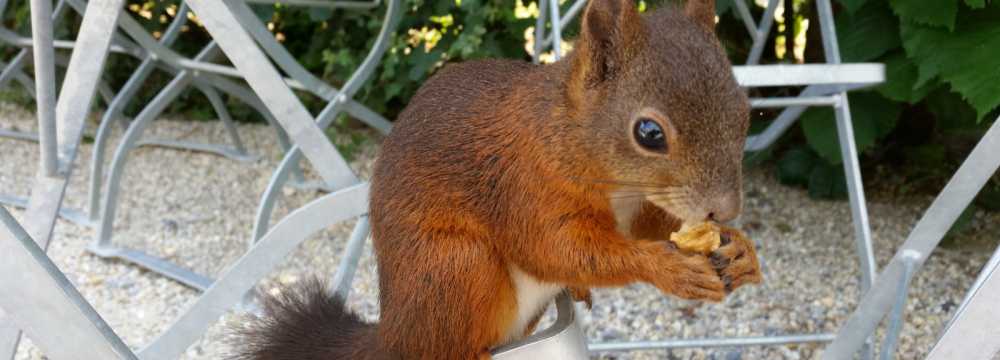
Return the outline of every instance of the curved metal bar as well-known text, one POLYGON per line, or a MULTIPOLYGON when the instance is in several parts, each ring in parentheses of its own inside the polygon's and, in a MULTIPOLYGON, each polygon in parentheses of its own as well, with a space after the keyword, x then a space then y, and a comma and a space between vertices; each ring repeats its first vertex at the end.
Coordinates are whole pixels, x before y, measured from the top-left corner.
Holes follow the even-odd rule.
MULTIPOLYGON (((398 0, 390 0, 380 33, 375 42, 372 49, 359 68, 345 84, 341 92, 341 96, 350 96, 356 91, 371 73, 388 46, 388 40, 395 28, 400 16, 400 6, 398 0)), ((261 199, 255 219, 252 235, 251 245, 263 236, 267 231, 273 207, 280 192, 279 190, 287 180, 287 174, 289 170, 296 167, 301 156, 298 145, 287 153, 272 177, 261 199)), ((339 106, 347 101, 336 101, 329 104, 320 115, 317 121, 319 128, 325 129, 339 111, 339 106)))
POLYGON ((10 64, 0 62, 0 66, 4 66, 4 70, 0 74, 0 86, 4 86, 12 79, 16 80, 25 90, 32 98, 36 97, 34 86, 34 82, 21 70, 27 59, 28 53, 26 49, 23 49, 12 59, 10 64))
MULTIPOLYGON (((144 84, 148 77, 157 66, 156 61, 152 56, 145 56, 138 68, 126 82, 116 97, 110 102, 98 126, 93 149, 90 172, 90 179, 88 195, 88 214, 91 220, 96 222, 100 214, 100 198, 103 176, 104 157, 111 125, 116 120, 124 120, 123 112, 128 103, 133 99, 136 93, 144 84)), ((177 15, 165 31, 160 41, 167 45, 173 44, 187 20, 188 6, 183 2, 178 10, 177 15)))
POLYGON ((103 208, 95 236, 93 247, 97 249, 109 248, 111 233, 116 212, 120 183, 129 150, 134 147, 139 137, 151 121, 175 98, 191 83, 193 77, 190 71, 183 71, 168 84, 136 117, 130 125, 119 145, 113 158, 109 172, 108 187, 103 197, 103 208))
MULTIPOLYGON (((168 47, 164 46, 151 35, 129 14, 123 13, 118 22, 120 28, 138 43, 134 48, 130 45, 123 44, 123 50, 130 51, 133 56, 142 59, 147 53, 156 60, 164 62, 178 69, 198 70, 211 73, 241 78, 244 77, 242 72, 233 67, 189 59, 177 53, 168 47)), ((378 129, 389 122, 377 114, 367 113, 356 113, 357 109, 364 107, 351 99, 352 106, 345 107, 349 114, 360 119, 364 119, 378 129)), ((329 101, 333 100, 333 96, 328 93, 317 93, 312 89, 305 86, 296 79, 282 78, 283 82, 288 86, 296 89, 308 91, 329 101)), ((83 3, 79 0, 67 0, 70 6, 79 11, 83 11, 83 3)), ((2 35, 2 29, 0 29, 0 35, 2 35)), ((124 39, 119 42, 126 42, 124 39)))
POLYGON ((141 358, 149 360, 165 360, 178 358, 190 345, 201 337, 207 328, 229 309, 238 303, 246 292, 252 289, 255 283, 265 276, 305 239, 323 228, 367 213, 369 184, 361 183, 326 195, 294 211, 280 222, 249 251, 221 275, 215 283, 173 324, 150 344, 139 352, 141 358))
MULTIPOLYGON (((275 38, 261 21, 252 11, 246 3, 237 1, 230 3, 233 13, 248 32, 261 47, 283 71, 306 87, 312 90, 314 94, 329 101, 335 101, 340 94, 347 94, 348 98, 352 97, 356 90, 347 88, 352 84, 349 79, 347 84, 339 91, 315 76, 301 65, 275 38)), ((355 116, 360 120, 384 134, 388 133, 391 126, 388 122, 377 119, 370 121, 369 117, 355 116)), ((369 63, 363 62, 358 71, 362 71, 361 78, 366 80, 375 66, 365 66, 369 63)), ((376 44, 370 53, 375 53, 380 47, 376 44)), ((384 52, 384 47, 378 54, 377 61, 384 52)), ((382 39, 381 32, 377 39, 382 39)))
POLYGON ((196 83, 195 87, 200 90, 210 103, 223 125, 230 138, 231 144, 237 154, 244 155, 248 155, 245 147, 233 123, 233 121, 224 102, 218 93, 211 87, 196 83))
POLYGON ((351 285, 362 251, 370 233, 370 221, 368 215, 363 215, 359 219, 352 232, 344 251, 344 255, 340 262, 331 282, 331 288, 333 293, 341 299, 347 299, 351 289, 351 285))
POLYGON ((576 360, 589 358, 588 350, 584 335, 576 318, 573 302, 569 295, 564 292, 556 298, 557 318, 554 324, 548 328, 519 341, 503 345, 491 351, 492 359, 497 360, 531 360, 536 359, 559 360, 576 360))

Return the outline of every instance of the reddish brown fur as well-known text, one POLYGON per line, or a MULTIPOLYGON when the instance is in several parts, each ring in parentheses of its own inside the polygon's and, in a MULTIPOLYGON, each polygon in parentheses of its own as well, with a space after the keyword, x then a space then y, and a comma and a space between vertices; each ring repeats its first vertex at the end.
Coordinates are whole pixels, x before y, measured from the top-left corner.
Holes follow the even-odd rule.
POLYGON ((641 17, 630 0, 593 0, 585 13, 575 52, 553 65, 540 66, 518 61, 488 60, 448 65, 421 87, 384 143, 372 178, 371 219, 380 280, 381 318, 376 330, 382 356, 428 359, 465 359, 488 356, 489 349, 500 344, 513 324, 518 304, 510 269, 514 265, 539 280, 571 288, 579 297, 588 297, 587 288, 648 282, 666 293, 684 298, 718 301, 733 287, 760 280, 752 244, 736 230, 726 229, 730 241, 709 258, 680 252, 663 240, 685 220, 730 219, 739 213, 742 148, 748 124, 748 102, 731 74, 731 67, 705 18, 704 8, 715 2, 699 0, 684 11, 666 8, 641 17), (630 136, 631 122, 644 107, 659 110, 672 133, 666 155, 641 154, 630 136), (612 202, 615 193, 636 189, 621 185, 635 182, 677 190, 679 195, 657 205, 633 195, 639 210, 628 218, 616 218, 612 202), (619 232, 619 221, 631 225, 629 233, 619 232))

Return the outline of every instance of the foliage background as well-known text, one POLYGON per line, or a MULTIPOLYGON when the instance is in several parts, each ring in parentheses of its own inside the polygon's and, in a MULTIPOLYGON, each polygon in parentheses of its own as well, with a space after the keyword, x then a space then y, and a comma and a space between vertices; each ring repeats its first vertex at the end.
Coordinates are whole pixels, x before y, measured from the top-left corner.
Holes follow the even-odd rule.
MULTIPOLYGON (((877 88, 850 93, 850 105, 867 188, 875 194, 936 193, 1000 111, 1000 4, 987 0, 834 0, 840 50, 844 62, 878 62, 887 64, 887 82, 877 88)), ((404 106, 422 82, 444 63, 490 57, 531 59, 528 50, 538 4, 525 0, 453 0, 443 1, 403 0, 405 11, 389 50, 372 78, 355 97, 391 120, 404 106)), ((258 15, 269 23, 269 28, 306 68, 333 84, 341 84, 361 61, 380 27, 385 5, 372 11, 330 10, 291 7, 280 5, 254 5, 258 15)), ((771 162, 782 183, 806 187, 815 198, 844 198, 845 187, 832 110, 810 109, 794 129, 772 148, 748 157, 749 163, 771 162)), ((824 61, 813 0, 782 0, 762 63, 824 61)), ((752 43, 732 8, 732 1, 747 1, 756 19, 761 17, 766 0, 716 0, 720 19, 717 31, 735 65, 744 62, 752 43)), ((163 30, 176 13, 177 1, 128 0, 130 10, 153 34, 163 30)), ((187 93, 168 110, 195 119, 215 118, 207 102, 198 93, 187 93)), ((2 18, 7 27, 24 34, 30 29, 27 1, 11 4, 2 18)), ((191 23, 173 48, 192 55, 209 40, 203 29, 191 23)), ((133 59, 119 56, 110 58, 109 80, 114 88, 121 85, 137 64, 133 59)), ((1000 211, 1000 181, 996 177, 976 201, 976 207, 1000 211)), ((151 80, 129 110, 132 114, 169 79, 160 73, 151 80)), ((70 38, 80 18, 68 16, 59 25, 56 38, 70 38)), ((236 117, 245 121, 260 121, 254 113, 233 100, 229 107, 236 117)), ((799 89, 755 89, 753 96, 795 96, 799 89)), ((777 112, 755 111, 753 130, 761 130, 777 112)), ((7 99, 31 102, 16 86, 4 93, 7 99)), ((335 128, 343 132, 360 127, 357 123, 342 118, 335 128)), ((662 6, 672 0, 642 1, 639 8, 662 6)), ((302 96, 313 111, 322 105, 318 99, 302 96)), ((569 24, 566 38, 573 39, 578 24, 569 24)), ((4 58, 9 59, 17 49, 4 48, 4 58)), ((573 2, 563 0, 564 10, 573 2)))

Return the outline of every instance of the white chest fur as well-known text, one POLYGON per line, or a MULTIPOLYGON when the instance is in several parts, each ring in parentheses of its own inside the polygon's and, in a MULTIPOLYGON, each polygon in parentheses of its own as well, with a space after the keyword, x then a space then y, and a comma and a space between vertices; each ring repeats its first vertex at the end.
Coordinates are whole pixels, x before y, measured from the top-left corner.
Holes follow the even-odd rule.
POLYGON ((509 271, 515 288, 517 303, 517 317, 513 325, 507 332, 507 342, 521 338, 526 328, 535 317, 539 315, 542 310, 564 287, 559 284, 542 282, 515 266, 511 265, 509 271))

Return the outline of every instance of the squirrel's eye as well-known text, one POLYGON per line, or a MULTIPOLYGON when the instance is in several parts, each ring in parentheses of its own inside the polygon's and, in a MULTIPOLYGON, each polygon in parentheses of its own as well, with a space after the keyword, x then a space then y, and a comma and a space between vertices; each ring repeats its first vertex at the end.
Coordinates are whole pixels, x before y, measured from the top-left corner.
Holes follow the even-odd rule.
POLYGON ((665 135, 660 125, 654 120, 647 118, 640 118, 635 124, 633 131, 633 135, 639 145, 648 150, 662 152, 666 151, 667 147, 665 135))

